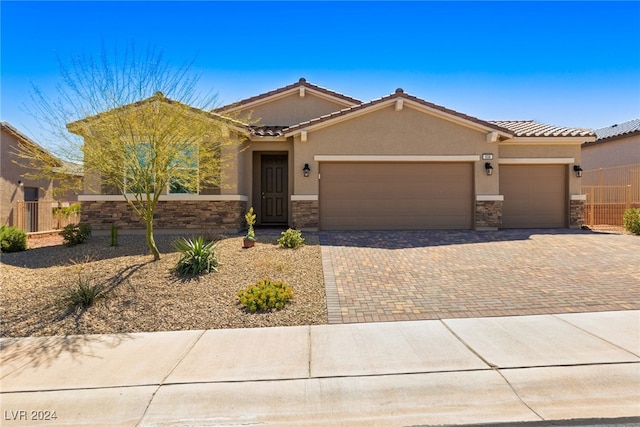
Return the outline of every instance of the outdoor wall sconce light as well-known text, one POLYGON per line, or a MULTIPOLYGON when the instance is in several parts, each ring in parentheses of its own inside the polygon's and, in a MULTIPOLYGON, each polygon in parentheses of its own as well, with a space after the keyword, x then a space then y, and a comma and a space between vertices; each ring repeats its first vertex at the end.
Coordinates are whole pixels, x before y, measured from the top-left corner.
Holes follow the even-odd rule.
POLYGON ((18 180, 18 186, 22 187, 23 186, 23 182, 20 180, 18 180))
POLYGON ((582 177, 583 171, 583 170, 580 165, 575 165, 574 164, 573 169, 575 173, 578 178, 582 177))
POLYGON ((305 163, 304 167, 303 168, 304 177, 309 177, 310 171, 310 167, 308 163, 305 163))
POLYGON ((485 168, 487 176, 491 176, 493 173, 493 169, 492 165, 488 162, 485 163, 485 168))

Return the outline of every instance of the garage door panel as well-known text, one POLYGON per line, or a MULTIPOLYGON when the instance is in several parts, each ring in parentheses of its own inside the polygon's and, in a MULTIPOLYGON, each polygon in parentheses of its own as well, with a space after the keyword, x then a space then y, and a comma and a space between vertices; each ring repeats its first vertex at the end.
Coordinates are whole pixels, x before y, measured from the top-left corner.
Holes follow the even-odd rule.
POLYGON ((566 165, 500 165, 500 191, 504 197, 503 208, 503 228, 554 228, 565 227, 567 222, 567 170, 566 165))
POLYGON ((423 228, 466 229, 471 228, 472 212, 473 164, 381 163, 322 163, 321 167, 320 196, 320 210, 321 228, 327 230, 368 229, 418 229, 423 228))
MULTIPOLYGON (((392 216, 360 217, 347 218, 343 217, 326 218, 327 225, 322 229, 331 230, 411 230, 416 228, 413 224, 421 222, 424 217, 418 216, 408 217, 400 219, 395 215, 392 216)), ((432 217, 429 225, 429 229, 457 229, 451 226, 452 219, 448 214, 444 216, 432 217)), ((459 229, 466 229, 462 227, 456 227, 459 229)), ((457 220, 453 218, 453 223, 457 220)))

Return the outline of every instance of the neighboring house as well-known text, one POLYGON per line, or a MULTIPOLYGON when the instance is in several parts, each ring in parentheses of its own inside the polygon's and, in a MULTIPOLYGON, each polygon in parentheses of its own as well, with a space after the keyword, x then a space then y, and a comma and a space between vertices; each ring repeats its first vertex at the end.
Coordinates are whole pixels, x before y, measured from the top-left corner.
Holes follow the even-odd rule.
POLYGON ((586 223, 590 225, 604 224, 613 225, 622 225, 622 215, 626 209, 640 206, 640 118, 630 121, 595 130, 596 140, 584 142, 581 147, 582 154, 582 167, 584 171, 582 182, 582 191, 587 197, 586 223))
POLYGON ((582 143, 582 167, 585 171, 592 170, 640 164, 640 118, 607 127, 594 130, 596 137, 596 141, 590 141, 582 143))
POLYGON ((58 197, 54 197, 54 189, 60 188, 61 184, 60 180, 48 179, 34 179, 29 177, 38 172, 35 168, 24 166, 28 161, 18 155, 27 147, 36 148, 62 166, 62 161, 51 155, 42 147, 8 123, 0 122, 1 137, 0 154, 0 225, 19 226, 29 232, 44 231, 51 228, 52 218, 52 206, 57 206, 57 201, 62 201, 66 204, 77 200, 77 191, 67 191, 58 197), (43 202, 50 202, 45 210, 43 202))
MULTIPOLYGON (((301 79, 296 83, 216 109, 215 114, 257 118, 257 123, 238 130, 248 135, 249 142, 226 170, 227 181, 216 194, 167 194, 162 196, 156 214, 156 228, 202 230, 239 229, 244 227, 243 213, 251 206, 255 208, 258 225, 280 225, 306 229, 334 230, 355 229, 470 229, 578 227, 582 221, 584 198, 573 166, 580 165, 580 146, 585 141, 596 141, 591 130, 560 127, 529 121, 485 121, 431 103, 406 93, 401 89, 381 98, 366 102, 320 87, 301 79)), ((107 229, 112 222, 122 229, 143 228, 143 223, 134 217, 121 196, 113 196, 104 191, 81 195, 83 221, 90 222, 95 229, 107 229)))

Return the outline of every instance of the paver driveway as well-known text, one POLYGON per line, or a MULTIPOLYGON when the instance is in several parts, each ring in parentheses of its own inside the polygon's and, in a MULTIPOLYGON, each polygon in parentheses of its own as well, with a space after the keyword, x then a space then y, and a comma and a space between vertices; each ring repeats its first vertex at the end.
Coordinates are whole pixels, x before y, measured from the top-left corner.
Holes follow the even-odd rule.
POLYGON ((330 323, 340 323, 562 313, 640 309, 640 237, 625 235, 598 233, 582 230, 508 230, 491 232, 447 231, 320 232, 330 323))

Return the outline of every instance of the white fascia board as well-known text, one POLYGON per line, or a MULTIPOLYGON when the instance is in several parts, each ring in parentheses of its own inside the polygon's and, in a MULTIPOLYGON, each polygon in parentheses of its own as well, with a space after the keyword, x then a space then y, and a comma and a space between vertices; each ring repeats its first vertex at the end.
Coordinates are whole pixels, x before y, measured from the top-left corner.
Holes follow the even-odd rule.
MULTIPOLYGON (((185 194, 169 194, 159 196, 159 201, 248 201, 248 197, 244 195, 207 195, 185 194)), ((121 202, 126 201, 122 195, 78 195, 78 201, 108 201, 121 202)), ((127 200, 134 200, 133 195, 127 195, 127 200)))
POLYGON ((285 91, 245 104, 243 104, 223 111, 226 112, 230 112, 248 109, 279 99, 286 97, 292 94, 300 94, 300 88, 304 87, 305 96, 308 94, 312 94, 317 97, 327 100, 349 107, 353 106, 358 104, 349 102, 341 98, 336 97, 317 91, 312 88, 302 86, 298 86, 285 91))
POLYGON ((575 158, 500 158, 498 161, 499 164, 548 164, 570 164, 575 163, 575 158))
POLYGON ((318 197, 318 195, 291 195, 291 201, 315 201, 319 200, 318 197))
POLYGON ((595 141, 595 137, 515 137, 504 141, 498 141, 499 145, 522 145, 526 144, 543 145, 579 145, 585 142, 591 142, 595 141))
POLYGON ((314 155, 314 161, 321 162, 471 162, 480 160, 480 155, 314 155))
POLYGON ((502 195, 476 195, 476 201, 504 201, 504 196, 502 195))

